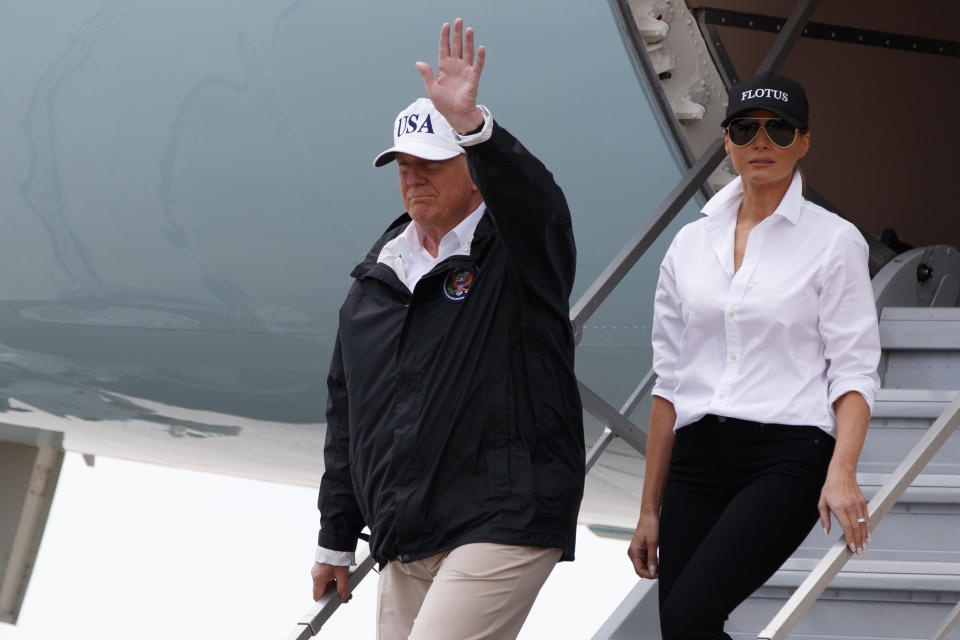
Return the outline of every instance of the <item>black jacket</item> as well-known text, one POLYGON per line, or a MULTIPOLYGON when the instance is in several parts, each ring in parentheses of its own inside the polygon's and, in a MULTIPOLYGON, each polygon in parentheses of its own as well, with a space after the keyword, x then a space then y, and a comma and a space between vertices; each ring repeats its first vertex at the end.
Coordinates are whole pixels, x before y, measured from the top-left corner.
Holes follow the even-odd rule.
POLYGON ((477 227, 469 256, 452 256, 421 278, 412 294, 389 267, 376 261, 383 245, 401 233, 411 221, 407 214, 395 221, 351 274, 355 280, 340 311, 338 334, 329 374, 325 463, 318 503, 321 514, 320 546, 351 552, 364 525, 370 526, 372 554, 381 564, 398 556, 404 561, 416 560, 470 542, 487 542, 563 548, 563 559, 573 559, 576 521, 583 490, 585 456, 581 406, 574 370, 574 345, 567 304, 574 278, 576 254, 567 204, 551 174, 509 133, 494 123, 491 140, 466 148, 469 168, 488 208, 477 227))

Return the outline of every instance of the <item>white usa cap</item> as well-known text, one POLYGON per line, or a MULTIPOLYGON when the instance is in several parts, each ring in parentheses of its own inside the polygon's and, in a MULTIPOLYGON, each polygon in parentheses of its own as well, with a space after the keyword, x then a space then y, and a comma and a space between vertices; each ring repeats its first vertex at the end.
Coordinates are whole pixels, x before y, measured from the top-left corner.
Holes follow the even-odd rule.
POLYGON ((435 108, 428 98, 420 98, 399 113, 395 121, 393 133, 394 145, 377 156, 373 161, 374 167, 380 167, 394 160, 396 152, 404 153, 428 160, 446 160, 466 152, 454 139, 451 127, 447 121, 435 108))

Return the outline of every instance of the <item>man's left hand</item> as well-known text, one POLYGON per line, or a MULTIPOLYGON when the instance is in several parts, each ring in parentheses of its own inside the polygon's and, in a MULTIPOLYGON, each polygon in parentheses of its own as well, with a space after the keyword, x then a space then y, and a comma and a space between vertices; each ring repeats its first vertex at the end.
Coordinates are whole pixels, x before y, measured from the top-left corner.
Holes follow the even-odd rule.
POLYGON ((316 562, 311 569, 311 573, 313 584, 313 597, 314 601, 319 600, 325 593, 331 585, 335 586, 338 595, 342 602, 346 603, 353 597, 349 590, 349 567, 345 566, 337 566, 316 562))
POLYGON ((458 18, 454 21, 452 47, 450 39, 450 23, 444 23, 441 30, 437 76, 435 78, 430 64, 418 60, 416 66, 423 79, 426 92, 435 107, 447 120, 456 131, 463 134, 478 128, 483 124, 483 116, 476 103, 479 81, 485 58, 485 48, 481 46, 474 52, 474 33, 472 28, 467 28, 464 35, 462 19, 458 18))

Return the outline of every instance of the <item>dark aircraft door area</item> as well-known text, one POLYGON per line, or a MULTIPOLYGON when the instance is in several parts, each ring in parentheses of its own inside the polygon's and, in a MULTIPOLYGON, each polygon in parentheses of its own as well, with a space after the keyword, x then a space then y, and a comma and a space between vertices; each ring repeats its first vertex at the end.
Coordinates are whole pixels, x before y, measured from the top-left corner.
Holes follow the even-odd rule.
MULTIPOLYGON (((0 59, 5 60, 0 105, 0 396, 4 422, 63 431, 66 448, 309 484, 319 480, 325 401, 324 378, 349 273, 384 227, 402 212, 394 167, 373 169, 372 158, 390 143, 394 115, 424 92, 413 61, 436 62, 439 25, 461 14, 489 50, 479 99, 553 171, 572 208, 579 255, 575 301, 681 177, 676 155, 662 134, 607 3, 574 1, 378 2, 152 0, 62 0, 6 6, 0 29, 0 59)), ((612 404, 619 406, 649 367, 649 325, 657 267, 673 231, 668 231, 588 324, 577 356, 579 377, 612 404)), ((601 429, 588 415, 588 443, 601 429)), ((697 216, 691 204, 673 228, 697 216)))

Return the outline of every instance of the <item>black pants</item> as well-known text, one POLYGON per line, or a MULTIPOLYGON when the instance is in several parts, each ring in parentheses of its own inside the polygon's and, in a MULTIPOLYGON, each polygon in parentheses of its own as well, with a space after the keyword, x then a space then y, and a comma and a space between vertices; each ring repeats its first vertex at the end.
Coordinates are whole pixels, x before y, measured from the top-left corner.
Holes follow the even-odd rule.
POLYGON ((818 517, 817 505, 834 445, 834 439, 817 427, 768 424, 710 416, 677 430, 663 497, 660 519, 659 552, 660 567, 659 596, 662 639, 730 639, 722 628, 729 614, 780 567, 807 535, 818 517))

